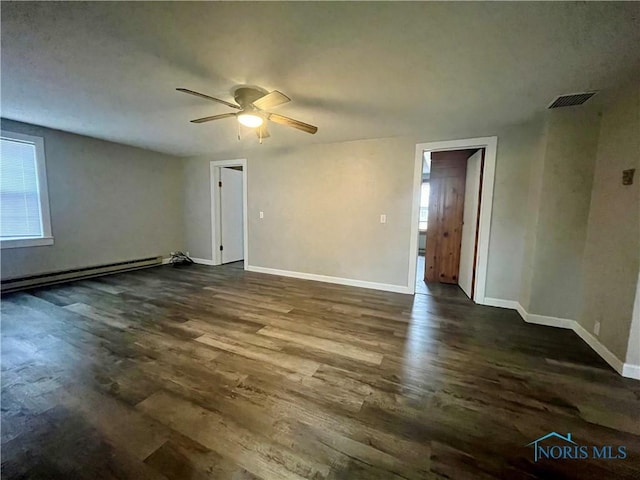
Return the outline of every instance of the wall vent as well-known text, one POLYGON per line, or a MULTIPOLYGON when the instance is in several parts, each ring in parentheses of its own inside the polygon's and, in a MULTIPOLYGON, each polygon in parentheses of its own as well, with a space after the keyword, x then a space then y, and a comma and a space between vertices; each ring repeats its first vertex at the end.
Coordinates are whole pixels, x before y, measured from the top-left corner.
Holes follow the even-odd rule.
POLYGON ((550 109, 565 107, 582 105, 593 96, 598 92, 594 91, 592 92, 586 92, 573 94, 561 95, 556 98, 548 107, 550 109))

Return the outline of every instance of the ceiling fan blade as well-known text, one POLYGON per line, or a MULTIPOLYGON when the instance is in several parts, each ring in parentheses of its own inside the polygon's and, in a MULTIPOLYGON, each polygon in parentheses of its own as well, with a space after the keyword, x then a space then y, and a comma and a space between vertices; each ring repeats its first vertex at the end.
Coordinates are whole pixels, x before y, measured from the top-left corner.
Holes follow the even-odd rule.
POLYGON ((315 134, 318 129, 317 127, 288 117, 272 113, 269 113, 268 119, 277 123, 295 128, 311 134, 315 134))
POLYGON ((239 109, 242 108, 237 105, 230 102, 213 97, 197 92, 188 89, 182 88, 176 88, 176 90, 185 93, 213 101, 219 103, 223 104, 232 108, 239 109))
POLYGON ((263 123, 261 126, 256 129, 256 134, 260 140, 261 139, 262 139, 270 137, 270 134, 268 129, 266 123, 263 123))
POLYGON ((253 105, 257 108, 263 110, 268 110, 275 107, 280 105, 291 101, 289 97, 278 91, 274 90, 253 102, 253 105))
POLYGON ((234 113, 224 113, 226 114, 221 114, 202 118, 191 120, 191 123, 202 123, 231 117, 235 117, 238 115, 234 113))

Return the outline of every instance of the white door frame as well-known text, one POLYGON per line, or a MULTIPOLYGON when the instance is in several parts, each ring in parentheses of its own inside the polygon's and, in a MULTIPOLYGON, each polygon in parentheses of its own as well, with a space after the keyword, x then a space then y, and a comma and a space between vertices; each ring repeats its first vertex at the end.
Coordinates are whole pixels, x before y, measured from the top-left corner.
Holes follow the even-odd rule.
POLYGON ((475 148, 485 148, 479 228, 478 235, 478 251, 476 269, 474 297, 473 302, 480 304, 485 304, 485 294, 487 275, 490 233, 497 148, 497 136, 422 143, 416 144, 414 172, 414 182, 410 246, 408 287, 411 292, 415 293, 418 249, 418 229, 423 155, 424 151, 438 151, 457 150, 475 148))
POLYGON ((248 260, 248 219, 247 208, 248 204, 247 173, 247 159, 237 159, 233 160, 210 161, 210 191, 211 205, 212 253, 213 265, 222 265, 222 258, 220 250, 221 240, 221 208, 219 190, 218 184, 220 180, 220 168, 225 167, 242 166, 243 182, 242 181, 243 190, 243 224, 244 246, 244 269, 246 270, 249 263, 248 260))

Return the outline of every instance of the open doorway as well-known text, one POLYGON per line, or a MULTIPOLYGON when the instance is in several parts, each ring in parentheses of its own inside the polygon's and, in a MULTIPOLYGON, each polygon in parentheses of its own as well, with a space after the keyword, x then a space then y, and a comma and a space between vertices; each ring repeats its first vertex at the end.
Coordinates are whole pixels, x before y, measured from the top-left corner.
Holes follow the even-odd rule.
POLYGON ((489 239, 497 142, 496 136, 471 139, 418 144, 416 148, 416 162, 414 192, 414 224, 412 228, 409 287, 416 293, 433 293, 433 286, 459 285, 460 291, 477 303, 484 303, 488 256, 489 239))
POLYGON ((247 182, 246 159, 218 161, 211 162, 211 184, 212 244, 214 265, 238 262, 242 261, 245 269, 248 262, 247 207, 247 182))
POLYGON ((426 240, 428 228, 429 212, 430 186, 431 152, 425 151, 422 155, 419 213, 418 226, 418 254, 416 274, 416 283, 415 292, 423 294, 429 293, 424 279, 425 265, 426 240))
POLYGON ((484 148, 423 152, 423 161, 419 223, 419 252, 416 285, 416 293, 428 293, 433 291, 433 283, 458 285, 468 298, 473 298, 475 281, 478 238, 478 225, 481 196, 481 178, 484 159, 484 148))

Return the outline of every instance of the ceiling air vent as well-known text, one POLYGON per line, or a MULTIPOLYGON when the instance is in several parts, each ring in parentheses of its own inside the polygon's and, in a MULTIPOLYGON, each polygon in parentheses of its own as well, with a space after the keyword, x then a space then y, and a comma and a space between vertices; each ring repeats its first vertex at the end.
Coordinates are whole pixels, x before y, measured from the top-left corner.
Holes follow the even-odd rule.
POLYGON ((558 96, 548 107, 550 109, 573 106, 582 105, 593 96, 598 92, 587 92, 572 94, 558 96))

